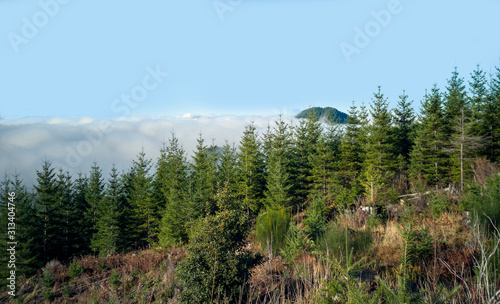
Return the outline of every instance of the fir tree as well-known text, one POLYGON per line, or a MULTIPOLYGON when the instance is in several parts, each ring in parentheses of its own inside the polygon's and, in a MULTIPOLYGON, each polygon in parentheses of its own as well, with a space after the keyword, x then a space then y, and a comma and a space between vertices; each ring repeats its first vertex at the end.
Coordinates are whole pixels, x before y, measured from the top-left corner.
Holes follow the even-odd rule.
MULTIPOLYGON (((393 174, 395 167, 394 144, 392 140, 393 131, 390 111, 389 111, 387 98, 384 98, 379 85, 378 93, 374 93, 374 98, 372 102, 370 113, 372 118, 372 122, 368 129, 369 133, 367 137, 367 144, 365 149, 366 153, 366 158, 364 164, 365 171, 362 180, 370 184, 369 190, 365 188, 368 192, 374 193, 378 193, 392 182, 393 174), (376 179, 370 178, 375 176, 379 177, 376 179), (373 187, 379 189, 374 192, 373 187)), ((372 203, 377 201, 378 197, 370 196, 372 203)))
POLYGON ((290 191, 292 185, 290 182, 290 157, 292 145, 291 136, 288 124, 285 123, 281 118, 277 121, 272 133, 268 134, 269 146, 267 164, 268 173, 266 179, 267 190, 265 192, 265 203, 267 208, 276 209, 276 210, 288 207, 292 199, 290 191))
POLYGON ((94 162, 90 172, 87 189, 85 191, 85 200, 87 205, 87 209, 84 216, 86 221, 85 226, 85 232, 86 238, 85 243, 90 244, 90 240, 92 239, 94 234, 97 232, 98 210, 100 205, 103 198, 104 188, 104 181, 102 177, 102 172, 96 162, 94 162))
POLYGON ((151 160, 146 158, 145 152, 142 150, 138 155, 136 160, 133 161, 133 165, 131 170, 132 174, 130 182, 131 188, 129 205, 132 207, 134 213, 133 215, 135 224, 134 225, 136 236, 136 246, 139 248, 150 246, 156 241, 157 228, 159 224, 158 207, 152 198, 152 177, 149 172, 151 168, 151 160))
POLYGON ((193 156, 192 174, 191 178, 192 184, 192 200, 191 205, 192 217, 196 219, 204 216, 208 213, 213 213, 216 208, 214 199, 216 180, 215 178, 216 174, 216 162, 215 147, 213 146, 209 148, 204 144, 204 140, 200 134, 195 152, 193 156))
POLYGON ((73 255, 84 255, 90 253, 90 242, 92 235, 91 233, 92 229, 91 222, 89 222, 87 217, 89 206, 86 200, 86 192, 88 188, 88 178, 81 173, 79 173, 73 184, 73 192, 72 203, 73 207, 72 214, 73 220, 71 220, 74 232, 73 255))
POLYGON ((312 110, 306 118, 300 120, 298 127, 295 128, 294 145, 291 169, 292 184, 294 184, 292 196, 301 206, 305 203, 311 188, 311 172, 312 168, 311 159, 315 153, 315 149, 322 132, 322 128, 315 112, 312 110))
POLYGON ((414 128, 414 122, 415 118, 413 110, 411 106, 412 102, 408 100, 408 95, 403 91, 402 95, 399 96, 400 99, 398 103, 398 107, 394 111, 394 115, 393 120, 395 127, 394 133, 395 141, 395 155, 402 155, 405 160, 408 161, 411 148, 413 146, 412 135, 414 128))
POLYGON ((190 220, 190 216, 188 200, 189 200, 188 177, 188 167, 185 152, 180 145, 178 140, 172 132, 172 137, 169 141, 169 146, 162 149, 159 161, 158 160, 159 167, 162 167, 162 175, 158 177, 165 201, 165 207, 162 213, 162 219, 160 228, 159 243, 161 246, 166 247, 174 245, 187 243, 188 239, 188 227, 190 220))
POLYGON ((118 251, 118 247, 120 232, 120 219, 122 210, 124 206, 124 201, 121 184, 120 177, 114 164, 113 165, 108 182, 104 194, 96 210, 97 221, 96 222, 96 232, 92 237, 91 246, 93 250, 101 255, 106 255, 118 251))
POLYGON ((410 154, 410 175, 414 178, 422 178, 430 185, 444 184, 448 181, 447 168, 447 159, 444 153, 444 148, 446 141, 443 107, 442 96, 435 84, 430 95, 426 93, 421 109, 420 120, 417 129, 414 147, 410 154))
POLYGON ((261 143, 258 138, 258 135, 252 121, 251 124, 247 125, 240 141, 238 157, 238 161, 240 166, 240 172, 238 188, 238 194, 246 208, 248 216, 249 215, 252 210, 253 215, 258 214, 262 204, 264 187, 265 187, 264 164, 264 156, 261 150, 261 143))
POLYGON ((217 184, 222 185, 227 185, 229 191, 231 195, 236 195, 238 192, 238 177, 240 176, 236 150, 236 149, 233 143, 232 147, 227 141, 220 152, 219 159, 217 163, 217 171, 216 178, 217 184))

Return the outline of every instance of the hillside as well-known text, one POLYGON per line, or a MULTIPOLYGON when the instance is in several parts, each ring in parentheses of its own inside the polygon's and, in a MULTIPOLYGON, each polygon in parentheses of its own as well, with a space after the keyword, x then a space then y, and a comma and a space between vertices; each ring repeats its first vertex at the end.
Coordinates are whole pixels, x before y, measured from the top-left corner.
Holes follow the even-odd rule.
POLYGON ((343 124, 347 122, 348 115, 347 114, 336 109, 331 107, 311 107, 299 113, 295 118, 307 118, 311 113, 315 113, 316 117, 321 120, 325 120, 329 122, 335 122, 343 124))

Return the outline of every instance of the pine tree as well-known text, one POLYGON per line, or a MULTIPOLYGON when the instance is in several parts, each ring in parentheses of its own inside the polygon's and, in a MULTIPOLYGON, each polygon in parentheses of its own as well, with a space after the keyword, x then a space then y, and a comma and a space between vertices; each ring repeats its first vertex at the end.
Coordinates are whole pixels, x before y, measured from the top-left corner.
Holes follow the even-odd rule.
POLYGON ((40 232, 42 236, 41 265, 53 259, 63 258, 64 254, 60 252, 62 231, 61 232, 62 212, 60 208, 60 186, 56 179, 56 174, 50 162, 46 160, 43 163, 41 171, 36 170, 37 178, 36 177, 37 183, 34 187, 36 196, 35 201, 35 207, 41 228, 40 232))
MULTIPOLYGON (((456 66, 452 73, 452 77, 448 80, 448 84, 444 98, 445 129, 444 130, 448 141, 457 136, 458 128, 457 130, 456 125, 469 123, 466 121, 461 121, 459 120, 471 117, 470 110, 469 100, 467 96, 463 78, 460 78, 456 66)), ((454 181, 459 182, 461 173, 460 166, 461 162, 460 153, 455 150, 457 149, 447 149, 451 152, 450 159, 450 171, 449 173, 452 177, 454 181)))
POLYGON ((89 205, 86 200, 86 192, 88 188, 88 178, 81 173, 79 173, 73 184, 73 192, 72 203, 73 207, 71 224, 72 223, 74 235, 73 236, 74 241, 73 245, 73 255, 85 255, 90 253, 90 241, 92 236, 91 231, 92 227, 86 215, 89 209, 89 205))
POLYGON ((448 160, 444 152, 444 147, 447 140, 444 130, 445 129, 442 97, 436 84, 429 95, 426 93, 421 109, 420 119, 417 129, 414 147, 410 153, 410 174, 413 179, 422 178, 430 185, 436 185, 448 183, 449 177, 447 167, 448 160))
POLYGON ((490 77, 489 92, 483 113, 484 113, 483 134, 479 134, 486 137, 487 143, 484 151, 491 161, 498 161, 500 153, 500 69, 496 67, 496 73, 490 77))
POLYGON ((84 241, 88 244, 90 244, 92 238, 97 231, 98 211, 102 201, 104 192, 104 181, 102 176, 102 172, 96 162, 94 162, 90 172, 87 189, 85 191, 85 200, 87 204, 87 209, 84 215, 85 219, 85 234, 87 239, 84 241))
POLYGON ((230 195, 236 195, 238 192, 238 179, 240 175, 239 170, 236 149, 233 143, 232 147, 226 140, 226 144, 222 147, 217 165, 216 183, 219 185, 227 185, 230 195))
POLYGON ((160 227, 159 244, 164 247, 171 246, 177 244, 185 244, 188 240, 189 223, 191 219, 189 210, 188 167, 185 152, 180 145, 178 140, 172 132, 172 137, 169 141, 169 146, 162 148, 158 166, 162 168, 162 174, 156 178, 161 182, 161 187, 165 201, 165 206, 162 215, 162 219, 160 227))
MULTIPOLYGON (((362 179, 364 183, 368 182, 370 185, 369 189, 365 188, 367 192, 376 193, 382 193, 382 190, 392 183, 393 173, 396 166, 394 152, 395 150, 392 138, 393 131, 390 111, 389 111, 387 98, 384 98, 379 85, 378 93, 374 93, 374 98, 372 102, 370 113, 372 118, 372 122, 368 129, 369 133, 367 137, 367 144, 365 149, 366 153, 366 158, 364 164, 364 171, 362 179), (373 180, 374 175, 379 178, 373 180), (377 188, 376 192, 372 188, 377 188)), ((371 197, 371 203, 378 201, 379 197, 371 197)))
POLYGON ((56 226, 58 231, 56 237, 59 239, 58 258, 64 261, 70 258, 73 253, 73 249, 75 246, 75 232, 74 219, 73 214, 74 210, 73 205, 72 181, 69 172, 65 172, 60 168, 57 177, 58 198, 56 205, 57 212, 53 215, 58 216, 56 226))
POLYGON ((353 201, 361 192, 361 184, 359 183, 359 179, 365 156, 363 148, 366 144, 366 130, 367 120, 366 109, 363 105, 359 111, 353 101, 353 104, 350 108, 344 133, 340 146, 339 174, 341 183, 344 188, 348 190, 349 194, 347 196, 349 201, 353 201))
MULTIPOLYGON (((2 237, 0 243, 0 248, 3 252, 7 253, 7 250, 11 245, 6 242, 17 242, 16 249, 16 277, 23 275, 27 277, 35 273, 43 264, 41 255, 43 242, 40 233, 40 227, 39 222, 36 216, 36 211, 33 207, 33 195, 29 193, 17 173, 12 179, 6 175, 4 179, 0 184, 0 221, 2 237), (15 215, 11 216, 13 212, 15 215)), ((10 255, 4 254, 0 257, 0 262, 5 266, 0 269, 3 286, 7 285, 5 279, 10 275, 9 271, 14 269, 9 267, 10 255)))
POLYGON ((240 168, 240 173, 238 189, 239 189, 239 196, 246 208, 248 216, 252 210, 253 215, 258 214, 261 207, 264 194, 263 194, 265 185, 264 166, 264 156, 260 149, 262 145, 258 138, 258 135, 252 121, 251 124, 247 125, 240 141, 238 157, 240 168))
POLYGON ((123 207, 124 207, 124 199, 121 184, 120 177, 114 164, 113 165, 110 175, 104 194, 96 210, 96 215, 97 219, 96 224, 96 233, 93 234, 91 244, 93 251, 97 252, 101 255, 106 255, 118 251, 119 247, 120 225, 120 219, 123 207))
POLYGON ((405 160, 408 161, 411 148, 413 145, 412 138, 412 134, 414 130, 414 122, 415 118, 413 109, 411 105, 412 101, 408 101, 408 95, 403 91, 402 95, 399 96, 400 99, 398 103, 398 107, 394 111, 393 121, 395 125, 395 130, 394 134, 395 140, 395 155, 402 155, 405 160))
POLYGON ((290 191, 292 185, 290 182, 290 157, 292 146, 291 136, 288 124, 285 123, 280 115, 279 120, 275 122, 275 127, 273 128, 273 132, 268 135, 269 145, 267 164, 268 173, 266 179, 267 190, 265 192, 265 203, 267 208, 279 210, 278 209, 289 207, 292 197, 290 191))
POLYGON ((309 193, 309 198, 314 199, 321 198, 321 200, 328 205, 333 204, 336 196, 341 190, 340 180, 338 172, 338 168, 340 143, 341 139, 336 125, 332 124, 328 128, 319 138, 314 146, 314 152, 310 155, 309 160, 311 167, 311 171, 308 179, 311 183, 311 189, 309 193))
POLYGON ((216 161, 215 146, 208 147, 204 144, 204 140, 200 134, 195 152, 193 156, 192 174, 191 178, 192 182, 192 200, 191 205, 192 217, 196 219, 204 216, 208 213, 214 213, 216 208, 214 199, 216 182, 215 175, 216 177, 216 161))
POLYGON ((292 195, 299 205, 304 205, 307 199, 311 186, 311 174, 312 168, 311 159, 315 153, 315 149, 322 132, 322 127, 314 111, 311 111, 307 118, 300 120, 298 127, 295 128, 294 145, 291 168, 292 185, 294 184, 292 195))
POLYGON ((139 248, 150 246, 156 241, 157 229, 159 222, 158 207, 152 198, 152 177, 149 172, 151 168, 151 160, 147 158, 143 149, 138 155, 136 160, 133 161, 133 165, 131 169, 132 176, 130 182, 131 188, 129 205, 133 208, 134 225, 136 237, 136 247, 139 248))

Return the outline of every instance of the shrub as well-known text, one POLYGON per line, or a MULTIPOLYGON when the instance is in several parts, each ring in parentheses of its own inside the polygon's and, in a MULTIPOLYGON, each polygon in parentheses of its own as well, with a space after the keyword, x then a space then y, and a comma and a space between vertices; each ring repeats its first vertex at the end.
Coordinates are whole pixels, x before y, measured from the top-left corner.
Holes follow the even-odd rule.
POLYGON ((81 276, 83 273, 84 272, 83 265, 75 259, 73 259, 68 269, 68 274, 71 279, 81 276))
POLYGON ((338 222, 330 222, 326 231, 318 243, 321 250, 325 252, 328 251, 330 255, 338 258, 345 257, 346 252, 352 252, 354 256, 360 256, 368 251, 373 241, 370 229, 357 231, 353 230, 338 222))
POLYGON ((109 284, 115 289, 117 289, 121 284, 122 283, 116 270, 113 270, 112 274, 111 275, 109 280, 109 284))
POLYGON ((248 234, 249 226, 249 221, 245 211, 240 204, 232 200, 227 194, 228 190, 224 189, 216 195, 219 211, 200 220, 196 226, 190 243, 187 249, 188 255, 186 259, 179 264, 178 278, 185 285, 181 297, 181 303, 212 303, 218 297, 224 298, 231 303, 235 302, 236 296, 249 277, 250 268, 256 264, 259 259, 243 248, 248 234))
POLYGON ((285 243, 285 238, 289 228, 290 224, 290 217, 284 209, 278 210, 268 209, 266 213, 261 216, 257 221, 256 226, 256 232, 257 238, 261 243, 263 248, 275 254, 279 253, 283 247, 285 243))
POLYGON ((325 212, 326 214, 326 208, 324 200, 320 198, 317 198, 312 200, 311 204, 307 210, 307 217, 304 221, 305 229, 309 237, 313 240, 317 240, 321 236, 322 236, 325 231, 327 226, 325 212))
POLYGON ((314 244, 312 240, 309 239, 305 231, 296 225, 291 225, 288 230, 285 240, 285 244, 281 252, 282 257, 290 264, 294 262, 298 257, 304 254, 307 250, 312 248, 314 244))
POLYGON ((472 187, 461 202, 461 207, 466 210, 476 213, 480 224, 488 229, 488 231, 492 232, 494 227, 499 227, 500 225, 500 203, 500 174, 496 174, 494 177, 486 180, 485 188, 478 185, 472 187))

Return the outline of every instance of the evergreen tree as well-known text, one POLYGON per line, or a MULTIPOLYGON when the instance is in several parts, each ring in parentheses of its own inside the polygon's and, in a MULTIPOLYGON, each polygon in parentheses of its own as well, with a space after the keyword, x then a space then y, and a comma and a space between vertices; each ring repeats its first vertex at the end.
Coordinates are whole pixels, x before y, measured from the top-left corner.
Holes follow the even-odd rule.
MULTIPOLYGON (((396 166, 394 152, 395 150, 392 138, 393 131, 390 111, 389 111, 387 98, 384 98, 379 85, 378 93, 374 93, 374 98, 372 102, 370 113, 372 118, 372 122, 368 129, 369 133, 367 137, 367 144, 365 149, 366 153, 366 158, 364 164, 363 182, 365 183, 365 190, 372 193, 381 193, 385 186, 389 186, 393 178, 393 173, 396 166), (366 189, 366 183, 368 183, 370 189, 366 189), (378 188, 375 191, 371 188, 378 188), (377 179, 373 178, 377 175, 377 179)), ((378 197, 371 196, 371 203, 378 201, 378 197)))
POLYGON ((306 118, 300 120, 298 127, 295 128, 294 145, 291 169, 291 175, 293 187, 292 196, 300 205, 304 205, 307 199, 311 186, 311 174, 312 168, 311 159, 315 153, 315 148, 320 138, 322 131, 322 127, 315 112, 312 110, 306 118))
POLYGON ((254 215, 258 213, 261 207, 263 197, 264 197, 263 193, 265 185, 264 166, 264 156, 261 150, 261 143, 258 138, 258 135, 252 122, 251 124, 246 126, 244 133, 240 141, 238 157, 240 168, 240 173, 238 189, 239 196, 246 207, 248 215, 251 210, 254 215))
POLYGON ((138 155, 136 160, 133 161, 133 165, 131 170, 132 174, 130 182, 131 188, 129 205, 133 208, 134 225, 136 237, 136 247, 141 248, 151 246, 156 240, 157 228, 159 224, 158 206, 152 197, 152 177, 149 172, 151 168, 151 160, 147 158, 143 149, 138 155))
POLYGON ((268 157, 267 161, 268 165, 267 167, 268 173, 266 179, 267 190, 265 192, 265 203, 267 208, 278 209, 289 207, 292 198, 290 191, 292 185, 290 182, 290 158, 292 146, 291 136, 288 124, 285 123, 280 115, 279 121, 277 121, 272 133, 268 134, 269 146, 268 157))
POLYGON ((89 222, 87 216, 89 208, 89 204, 86 200, 86 192, 88 188, 88 178, 81 173, 79 173, 73 184, 73 192, 72 203, 73 207, 72 214, 72 225, 74 234, 73 237, 74 240, 73 245, 73 255, 84 255, 90 253, 90 242, 92 235, 92 228, 90 220, 89 222))
POLYGON ((217 169, 216 180, 218 185, 227 185, 229 191, 231 195, 236 195, 238 192, 238 177, 240 176, 236 150, 233 143, 232 147, 226 140, 225 144, 222 148, 217 165, 217 169))
POLYGON ((335 197, 341 190, 341 188, 338 171, 338 159, 341 140, 336 125, 332 124, 319 138, 314 146, 314 152, 310 155, 309 160, 311 168, 310 176, 308 178, 311 183, 311 190, 309 193, 309 198, 314 199, 319 197, 324 202, 329 205, 333 204, 335 197))
POLYGON ((48 160, 44 161, 40 171, 36 170, 37 178, 37 183, 34 187, 36 196, 35 201, 35 208, 37 211, 37 217, 41 226, 40 234, 42 235, 42 246, 40 262, 42 265, 51 260, 63 258, 64 254, 60 250, 62 244, 61 239, 62 233, 61 228, 62 216, 62 211, 60 208, 60 185, 56 179, 56 173, 48 160))
POLYGON ((187 243, 188 239, 189 223, 191 219, 190 216, 188 200, 189 200, 188 177, 188 167, 185 152, 180 145, 178 140, 172 132, 172 137, 169 141, 169 146, 162 149, 159 161, 158 160, 159 167, 162 167, 162 175, 158 178, 161 183, 161 187, 165 201, 165 207, 162 214, 162 220, 160 228, 159 243, 161 246, 166 247, 174 245, 187 243))
POLYGON ((467 117, 470 117, 469 112, 470 109, 463 78, 460 78, 457 68, 455 67, 452 73, 452 77, 447 81, 446 92, 444 95, 444 116, 446 124, 445 125, 445 132, 446 136, 450 137, 454 131, 453 127, 461 115, 462 110, 464 110, 467 117))
POLYGON ((398 103, 398 107, 394 111, 394 115, 393 119, 395 127, 394 133, 395 143, 394 145, 395 149, 395 155, 402 155, 405 160, 408 161, 411 148, 413 146, 412 135, 414 128, 414 122, 415 118, 412 106, 411 107, 412 102, 408 100, 408 95, 403 91, 402 95, 399 96, 400 99, 398 103))
POLYGON ((84 216, 86 221, 85 226, 85 232, 86 238, 85 243, 90 244, 92 238, 97 231, 98 212, 101 202, 103 198, 104 188, 104 181, 102 176, 102 172, 96 162, 94 162, 90 172, 87 189, 85 191, 85 200, 87 204, 87 209, 84 216))
POLYGON ((74 222, 72 222, 75 218, 73 212, 74 212, 72 187, 71 175, 70 177, 69 172, 64 172, 61 168, 57 177, 58 198, 56 204, 57 213, 52 216, 57 216, 55 228, 56 226, 58 231, 55 237, 59 239, 58 258, 64 261, 70 258, 73 253, 73 249, 75 246, 75 229, 74 222))
POLYGON ((484 106, 483 125, 483 134, 478 134, 486 137, 487 142, 484 151, 491 161, 498 161, 500 153, 500 69, 496 67, 496 73, 490 77, 489 92, 486 103, 484 106))
POLYGON ((208 147, 204 144, 204 140, 200 134, 195 152, 193 156, 192 174, 191 178, 192 184, 191 192, 192 200, 192 204, 191 209, 192 213, 192 217, 196 219, 204 216, 208 213, 213 213, 216 208, 214 199, 216 182, 216 157, 215 152, 216 146, 208 147))
POLYGON ((349 201, 353 201, 361 192, 361 186, 359 182, 360 174, 365 157, 363 148, 366 144, 366 133, 367 120, 366 109, 363 105, 359 111, 353 101, 353 104, 350 108, 346 126, 340 146, 339 172, 341 184, 348 192, 346 199, 349 201))
MULTIPOLYGON (((4 179, 0 184, 0 221, 2 237, 0 243, 0 248, 3 252, 7 253, 7 250, 11 245, 6 242, 17 242, 16 249, 16 277, 23 275, 27 277, 35 273, 36 270, 43 265, 41 253, 42 251, 43 241, 40 234, 40 227, 33 204, 33 195, 29 193, 17 173, 12 179, 6 175, 4 179), (11 216, 13 212, 16 216, 11 216)), ((0 261, 4 266, 0 270, 3 286, 7 285, 5 279, 10 275, 9 271, 14 269, 8 267, 10 258, 8 254, 2 254, 0 261)))
POLYGON ((410 153, 410 175, 414 178, 422 178, 430 185, 444 184, 448 182, 447 167, 447 159, 444 150, 446 139, 444 122, 445 118, 444 119, 442 96, 435 84, 430 94, 426 94, 421 109, 420 120, 417 129, 414 147, 410 153))
POLYGON ((101 255, 105 255, 119 251, 120 221, 121 215, 124 205, 124 199, 121 184, 120 177, 114 164, 113 165, 108 182, 104 194, 96 210, 97 221, 96 222, 96 232, 92 237, 91 246, 93 250, 101 255))

